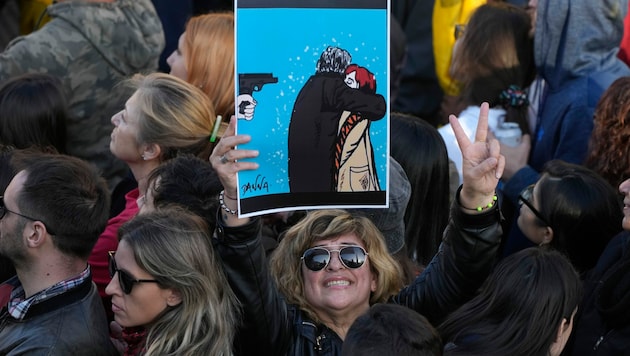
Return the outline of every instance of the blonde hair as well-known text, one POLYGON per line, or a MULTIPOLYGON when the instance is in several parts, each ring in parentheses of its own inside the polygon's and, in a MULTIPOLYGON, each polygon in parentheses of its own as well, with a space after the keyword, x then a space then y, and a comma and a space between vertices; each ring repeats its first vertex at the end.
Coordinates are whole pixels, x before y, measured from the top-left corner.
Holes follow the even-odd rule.
POLYGON ((208 157, 212 149, 212 145, 209 140, 216 118, 215 110, 210 100, 202 91, 190 84, 174 76, 161 73, 145 75, 135 74, 127 83, 136 90, 139 120, 138 141, 142 143, 153 143, 159 145, 161 149, 161 160, 166 160, 174 157, 181 153, 190 153, 204 159, 208 157))
POLYGON ((188 73, 188 82, 200 88, 211 100, 214 104, 217 114, 222 115, 226 121, 235 113, 234 106, 235 83, 234 74, 234 15, 231 11, 221 13, 214 13, 193 17, 188 21, 185 31, 185 38, 182 50, 185 54, 186 66, 188 73))
POLYGON ((238 317, 237 300, 226 279, 220 263, 210 243, 207 227, 201 218, 181 208, 170 207, 161 210, 139 215, 122 226, 119 231, 120 239, 126 241, 132 250, 137 264, 157 280, 161 288, 171 288, 181 295, 181 303, 173 307, 167 307, 147 328, 146 355, 231 355, 238 317))
POLYGON ((343 210, 318 210, 310 213, 288 231, 274 252, 270 262, 271 273, 280 291, 286 298, 289 303, 297 305, 315 322, 321 322, 317 315, 304 296, 304 282, 301 265, 301 257, 306 249, 310 248, 315 242, 336 237, 347 234, 353 234, 364 243, 364 247, 369 255, 369 264, 371 271, 376 276, 377 287, 370 297, 370 305, 380 302, 384 302, 391 296, 398 292, 402 286, 402 272, 399 265, 388 252, 384 237, 368 217, 354 216, 343 210))

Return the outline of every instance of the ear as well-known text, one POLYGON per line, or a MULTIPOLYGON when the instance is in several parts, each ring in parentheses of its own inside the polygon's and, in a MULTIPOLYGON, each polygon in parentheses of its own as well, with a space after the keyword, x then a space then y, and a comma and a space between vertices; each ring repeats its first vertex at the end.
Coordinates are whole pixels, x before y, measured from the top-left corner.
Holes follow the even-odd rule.
POLYGON ((155 143, 151 143, 147 144, 143 144, 143 148, 142 156, 144 160, 160 159, 159 158, 161 153, 161 149, 159 145, 155 143))
POLYGON ((574 313, 569 320, 563 318, 557 331, 556 337, 550 348, 549 353, 552 356, 560 355, 566 345, 572 330, 573 319, 574 313))
POLYGON ((166 299, 166 302, 168 306, 173 307, 179 305, 182 301, 181 295, 180 291, 174 289, 170 289, 170 292, 166 299))
POLYGON ((26 239, 27 246, 32 248, 36 248, 42 246, 46 242, 49 235, 44 224, 40 221, 34 221, 30 224, 26 224, 23 232, 26 239))
POLYGON ((543 228, 542 229, 542 234, 543 238, 541 244, 540 242, 540 246, 551 243, 552 239, 553 241, 554 233, 552 227, 546 226, 543 228))
POLYGON ((371 273, 372 277, 371 282, 371 288, 370 286, 371 292, 375 292, 377 288, 378 278, 375 273, 371 273))

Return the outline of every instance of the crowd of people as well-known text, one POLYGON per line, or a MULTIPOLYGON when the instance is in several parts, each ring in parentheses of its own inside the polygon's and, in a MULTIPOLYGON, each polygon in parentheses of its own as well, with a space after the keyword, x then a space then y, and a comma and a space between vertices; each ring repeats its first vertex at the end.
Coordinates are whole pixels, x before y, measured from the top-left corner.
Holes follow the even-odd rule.
MULTIPOLYGON (((183 3, 171 13, 167 2, 144 0, 58 0, 45 9, 46 18, 26 36, 17 37, 0 56, 0 355, 421 355, 622 355, 630 350, 630 137, 630 74, 626 54, 630 47, 629 0, 460 1, 466 15, 448 28, 454 34, 447 73, 419 64, 419 44, 444 25, 444 19, 413 20, 430 1, 409 10, 407 2, 392 0, 390 120, 391 132, 389 207, 373 209, 319 209, 253 217, 239 216, 237 173, 259 169, 258 154, 252 136, 237 133, 235 111, 235 16, 224 9, 197 14, 183 3), (497 132, 508 122, 523 132, 516 144, 503 142, 497 132), (446 123, 440 110, 450 114, 446 123)), ((326 72, 326 80, 374 105, 379 113, 350 109, 321 113, 338 132, 335 142, 369 142, 370 121, 382 118, 383 98, 375 99, 375 77, 367 68, 347 65, 326 72)), ((305 180, 293 183, 291 191, 321 191, 311 185, 313 165, 304 160, 289 169, 305 180)), ((346 188, 344 155, 336 157, 337 175, 318 182, 341 192, 346 188)), ((306 126, 315 114, 295 112, 291 120, 306 126)), ((435 1, 434 15, 446 13, 435 1)), ((344 57, 335 47, 323 52, 344 57)))

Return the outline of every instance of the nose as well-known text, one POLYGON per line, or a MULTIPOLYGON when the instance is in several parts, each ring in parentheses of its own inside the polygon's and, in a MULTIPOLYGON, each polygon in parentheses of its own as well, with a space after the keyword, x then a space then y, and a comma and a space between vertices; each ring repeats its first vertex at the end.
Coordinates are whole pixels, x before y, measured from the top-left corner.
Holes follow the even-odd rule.
POLYGON ((119 116, 121 112, 119 112, 117 113, 111 117, 111 121, 114 126, 118 126, 120 121, 119 116))
POLYGON ((346 268, 345 267, 341 262, 338 251, 330 251, 330 261, 327 266, 327 270, 332 270, 330 271, 338 270, 346 268))
POLYGON ((619 186, 619 192, 623 194, 624 195, 628 195, 630 192, 630 178, 622 182, 619 186))
POLYGON ((169 56, 166 61, 169 66, 170 67, 172 68, 173 57, 175 56, 176 51, 173 51, 169 56))
POLYGON ((116 272, 116 273, 112 278, 108 284, 105 289, 105 293, 110 296, 115 295, 122 295, 122 291, 118 282, 117 273, 119 272, 116 272))

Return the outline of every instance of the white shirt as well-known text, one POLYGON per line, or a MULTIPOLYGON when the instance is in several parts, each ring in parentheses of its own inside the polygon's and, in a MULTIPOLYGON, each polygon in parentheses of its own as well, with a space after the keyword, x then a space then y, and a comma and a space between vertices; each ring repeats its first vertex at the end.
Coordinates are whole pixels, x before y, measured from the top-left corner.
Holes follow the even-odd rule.
MULTIPOLYGON (((459 184, 462 184, 463 180, 462 167, 462 155, 451 125, 447 124, 438 129, 439 132, 445 142, 448 153, 448 157, 455 163, 459 176, 459 184)), ((460 124, 470 140, 474 142, 474 137, 480 111, 480 106, 469 106, 461 112, 458 118, 460 124)), ((492 108, 489 110, 488 123, 489 129, 494 132, 501 121, 502 123, 506 114, 505 110, 501 108, 492 108)))

